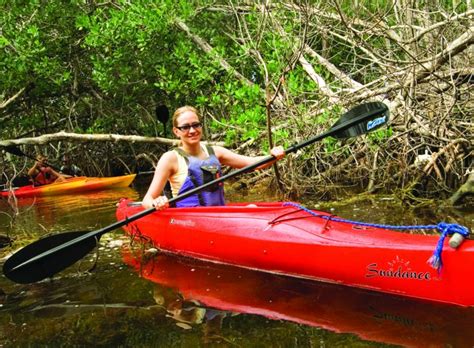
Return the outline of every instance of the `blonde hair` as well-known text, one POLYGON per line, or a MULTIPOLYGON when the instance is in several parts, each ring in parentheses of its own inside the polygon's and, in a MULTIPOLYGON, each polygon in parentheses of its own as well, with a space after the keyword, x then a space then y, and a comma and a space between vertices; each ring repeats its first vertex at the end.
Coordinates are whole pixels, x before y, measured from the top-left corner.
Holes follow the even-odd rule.
POLYGON ((178 125, 178 118, 184 113, 189 111, 195 113, 198 118, 200 119, 200 116, 196 108, 195 108, 191 106, 183 106, 175 110, 172 119, 172 123, 174 127, 177 127, 178 125))

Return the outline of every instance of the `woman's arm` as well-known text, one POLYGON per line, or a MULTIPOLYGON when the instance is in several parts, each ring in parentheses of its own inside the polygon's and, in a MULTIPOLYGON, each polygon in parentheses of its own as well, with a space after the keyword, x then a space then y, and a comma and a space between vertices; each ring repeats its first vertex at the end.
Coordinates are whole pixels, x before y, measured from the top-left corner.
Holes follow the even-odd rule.
POLYGON ((158 209, 163 209, 167 207, 167 201, 166 197, 162 196, 162 192, 164 188, 169 177, 176 173, 177 169, 177 161, 176 154, 170 151, 164 154, 160 159, 156 167, 153 179, 142 201, 142 206, 147 209, 154 206, 158 209))
POLYGON ((34 165, 28 170, 28 175, 31 177, 35 176, 38 173, 39 169, 38 171, 38 166, 40 162, 36 161, 34 165))
MULTIPOLYGON (((238 169, 251 165, 266 158, 268 156, 258 156, 254 157, 237 154, 223 147, 218 146, 214 146, 214 150, 217 157, 222 164, 238 169)), ((280 146, 276 146, 270 151, 271 155, 275 157, 275 160, 269 162, 256 168, 258 170, 266 168, 272 165, 276 161, 284 157, 285 155, 284 149, 280 146)))
POLYGON ((51 167, 47 167, 47 169, 55 178, 55 182, 61 182, 65 180, 67 178, 61 174, 57 172, 53 169, 51 167))

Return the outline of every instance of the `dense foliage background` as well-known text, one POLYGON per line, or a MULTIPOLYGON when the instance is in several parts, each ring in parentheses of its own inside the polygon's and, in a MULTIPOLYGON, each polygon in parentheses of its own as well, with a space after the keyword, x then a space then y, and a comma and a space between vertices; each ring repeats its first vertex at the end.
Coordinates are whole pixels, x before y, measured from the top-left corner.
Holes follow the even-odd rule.
MULTIPOLYGON (((74 0, 66 2, 50 1, 2 1, 1 5, 0 66, 0 146, 19 145, 26 154, 47 153, 53 162, 69 151, 89 175, 108 175, 150 166, 169 145, 126 142, 82 142, 66 137, 59 140, 51 136, 60 131, 81 134, 115 134, 170 138, 170 124, 160 124, 154 110, 164 104, 171 111, 184 104, 195 105, 202 114, 209 141, 220 141, 242 153, 262 153, 275 143, 287 146, 322 132, 329 128, 345 110, 363 102, 379 100, 390 106, 392 116, 391 127, 368 136, 343 142, 328 139, 286 159, 278 174, 285 193, 308 193, 331 199, 329 187, 360 187, 368 191, 399 189, 407 195, 446 195, 466 180, 473 153, 472 87, 474 31, 472 27, 474 12, 470 1, 276 1, 272 2, 163 0, 159 1, 114 1, 74 0)), ((3 182, 23 174, 32 161, 5 153, 2 158, 3 182)))

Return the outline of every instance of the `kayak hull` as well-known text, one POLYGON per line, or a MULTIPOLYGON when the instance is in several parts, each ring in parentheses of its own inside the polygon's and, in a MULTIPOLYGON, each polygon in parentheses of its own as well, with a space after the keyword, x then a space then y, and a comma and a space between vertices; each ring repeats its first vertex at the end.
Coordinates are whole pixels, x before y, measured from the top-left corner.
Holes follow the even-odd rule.
MULTIPOLYGON (((125 231, 135 237, 147 240, 162 250, 195 258, 269 272, 329 282, 416 298, 467 306, 474 306, 474 294, 465 280, 474 277, 474 242, 467 240, 457 249, 452 249, 446 242, 442 256, 444 265, 440 273, 426 262, 432 255, 438 241, 438 236, 417 235, 335 221, 313 216, 302 210, 278 203, 254 203, 255 207, 239 204, 217 207, 173 208, 150 214, 125 226, 125 231)), ((140 207, 129 205, 130 201, 122 200, 117 211, 117 218, 120 220, 144 210, 140 207)), ((330 217, 328 213, 313 211, 321 216, 330 217)))
POLYGON ((1 197, 7 197, 12 194, 18 198, 24 197, 47 196, 61 195, 65 194, 87 192, 108 189, 128 187, 135 178, 136 174, 131 174, 129 175, 110 177, 73 177, 69 178, 64 181, 36 187, 32 185, 20 187, 11 191, 4 191, 0 192, 1 197))

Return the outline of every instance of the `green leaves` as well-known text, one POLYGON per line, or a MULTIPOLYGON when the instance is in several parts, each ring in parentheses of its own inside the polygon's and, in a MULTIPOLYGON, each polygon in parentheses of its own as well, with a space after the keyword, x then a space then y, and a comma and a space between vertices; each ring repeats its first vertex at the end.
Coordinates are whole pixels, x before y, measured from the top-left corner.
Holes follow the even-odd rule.
MULTIPOLYGON (((266 132, 265 87, 272 93, 282 79, 287 103, 303 116, 307 111, 307 92, 317 89, 315 84, 298 65, 288 69, 289 58, 294 54, 295 43, 290 37, 301 28, 296 15, 278 6, 273 9, 271 14, 286 35, 274 30, 257 6, 250 6, 242 13, 208 10, 207 5, 214 5, 213 1, 164 0, 156 3, 143 0, 97 4, 76 0, 69 3, 31 1, 25 6, 10 4, 0 38, 0 48, 9 54, 2 56, 0 68, 4 77, 0 86, 6 95, 12 95, 25 86, 31 86, 26 96, 35 111, 20 112, 16 119, 27 131, 63 119, 65 112, 75 117, 76 123, 65 123, 62 127, 83 127, 84 131, 115 131, 126 133, 133 129, 145 135, 155 134, 154 128, 144 122, 157 104, 166 104, 172 109, 187 103, 210 111, 219 122, 210 122, 212 132, 225 133, 228 145, 252 138, 265 144, 266 132), (177 19, 187 24, 195 38, 190 36, 175 25, 177 19), (196 42, 195 36, 210 46, 212 52, 208 53, 196 42), (233 68, 252 84, 240 80, 232 73, 233 68), (44 115, 27 121, 29 114, 44 115), (123 129, 114 128, 118 117, 123 129), (230 70, 224 69, 222 60, 229 64, 230 70)), ((277 131, 273 136, 280 141, 291 136, 291 129, 277 131)), ((314 64, 315 71, 325 77, 325 71, 314 64)))

